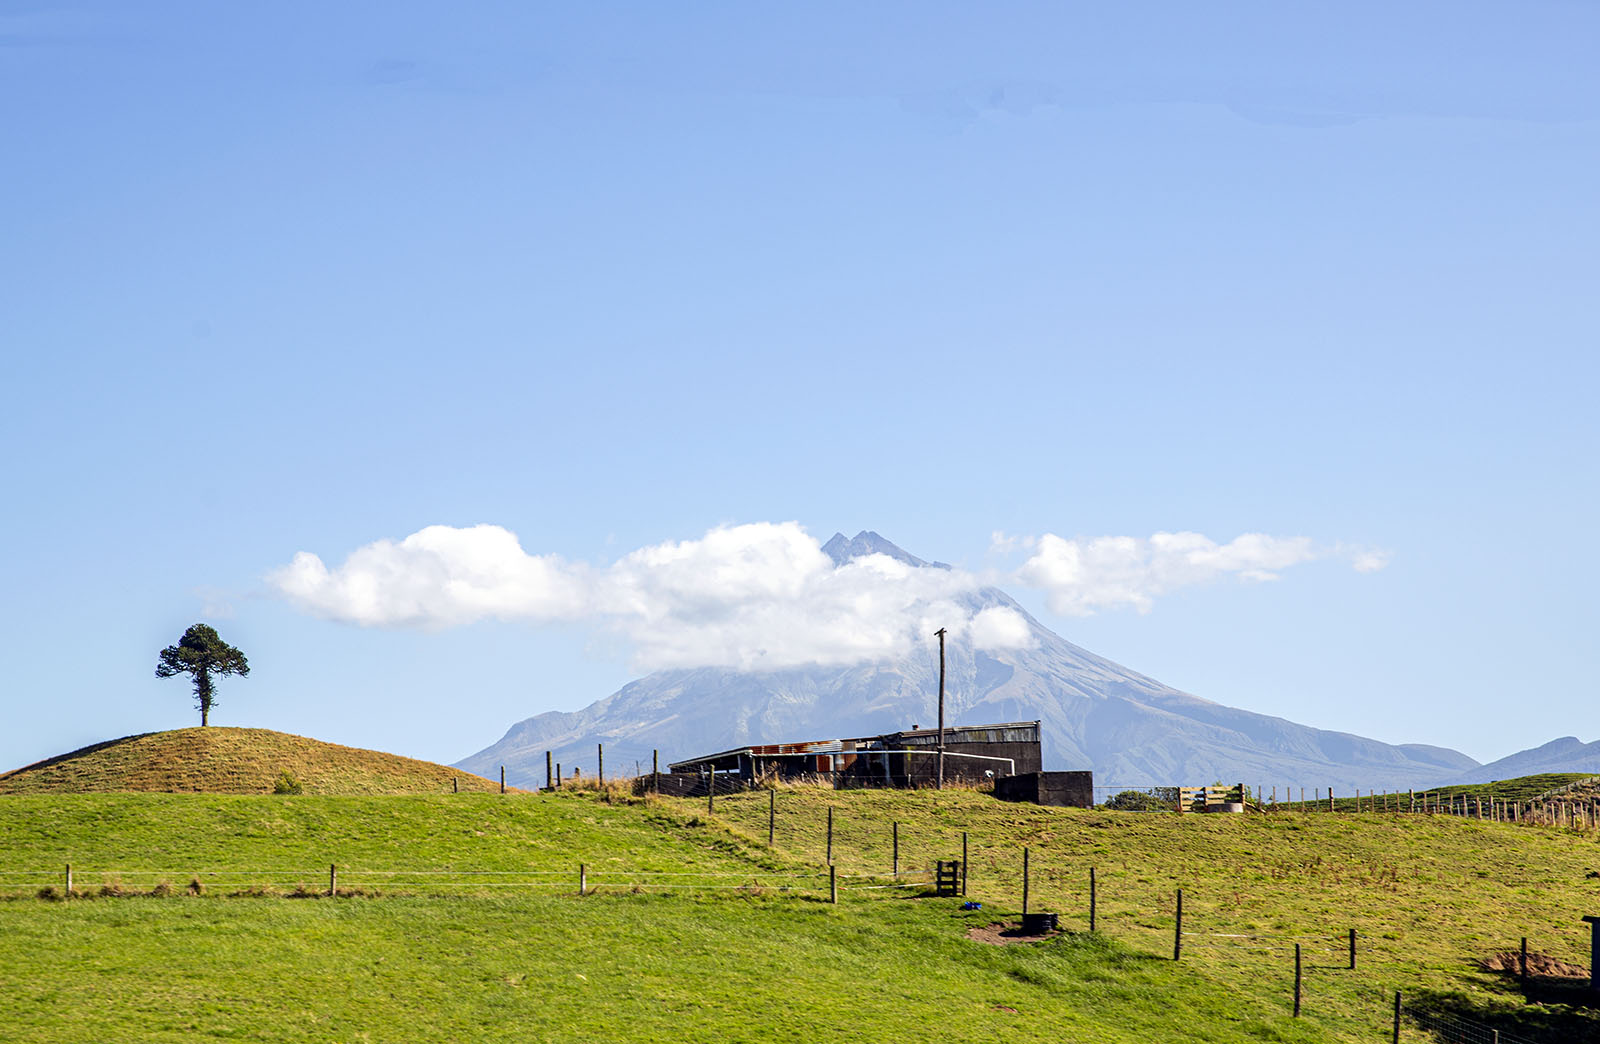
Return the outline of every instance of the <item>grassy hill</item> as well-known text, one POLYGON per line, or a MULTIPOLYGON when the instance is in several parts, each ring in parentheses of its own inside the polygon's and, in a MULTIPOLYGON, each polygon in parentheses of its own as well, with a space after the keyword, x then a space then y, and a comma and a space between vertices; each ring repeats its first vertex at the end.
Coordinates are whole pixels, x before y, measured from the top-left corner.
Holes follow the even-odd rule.
POLYGON ((499 784, 448 766, 261 729, 199 727, 135 735, 90 746, 0 775, 0 794, 117 792, 136 791, 241 794, 270 794, 281 773, 288 772, 309 794, 419 794, 452 792, 452 779, 461 790, 498 791, 499 784))
POLYGON ((188 1040, 236 1036, 281 1040, 810 1040, 826 1038, 968 1041, 1361 1041, 1385 1039, 1394 989, 1425 1005, 1535 1040, 1600 1040, 1566 985, 1538 984, 1530 1005, 1509 978, 1477 964, 1529 937, 1530 950, 1586 965, 1588 914, 1600 905, 1595 836, 1446 817, 1341 813, 1204 816, 1052 809, 1002 803, 975 792, 846 792, 800 787, 700 801, 623 797, 620 791, 387 797, 94 794, 0 796, 0 919, 0 1022, 15 1041, 188 1040), (1060 912, 1066 933, 1048 941, 996 948, 968 938, 968 930, 1013 917, 1020 906, 1022 848, 1030 849, 1032 908, 1060 912), (969 846, 969 894, 985 908, 963 912, 959 900, 923 898, 892 876, 896 832, 905 878, 969 846), (1306 955, 1304 1017, 1290 1015, 1294 944, 1306 955), (825 866, 830 808, 841 901, 829 904, 825 866), (66 862, 82 901, 36 900, 40 887, 60 888, 66 862), (1176 888, 1184 888, 1184 958, 1172 960, 1176 888), (1097 870, 1098 931, 1087 932, 1088 870, 1097 870), (1358 929, 1360 967, 1347 969, 1345 939, 1358 929), (336 863, 341 899, 318 897, 336 863), (581 862, 590 894, 577 896, 581 862))

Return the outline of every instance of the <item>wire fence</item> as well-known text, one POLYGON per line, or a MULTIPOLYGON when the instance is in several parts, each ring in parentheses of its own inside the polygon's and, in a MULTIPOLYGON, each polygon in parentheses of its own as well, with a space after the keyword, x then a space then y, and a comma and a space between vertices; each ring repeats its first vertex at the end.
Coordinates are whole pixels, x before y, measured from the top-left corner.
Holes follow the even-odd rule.
POLYGON ((561 870, 357 869, 333 865, 309 871, 304 868, 200 870, 101 868, 68 865, 64 869, 0 871, 0 893, 16 898, 34 895, 43 898, 80 898, 169 894, 180 891, 248 895, 282 892, 293 895, 369 895, 452 894, 494 889, 577 893, 731 891, 829 894, 833 892, 929 889, 933 884, 931 873, 915 871, 898 874, 840 873, 837 868, 806 872, 748 871, 646 870, 580 865, 561 870))
POLYGON ((1528 798, 1514 799, 1483 791, 1372 789, 1354 788, 1336 793, 1332 786, 1246 785, 1195 787, 1152 784, 1094 785, 1092 789, 1094 807, 1112 811, 1171 813, 1232 810, 1220 799, 1214 800, 1205 792, 1222 790, 1246 812, 1349 813, 1378 813, 1452 816, 1510 824, 1590 831, 1600 830, 1600 794, 1593 793, 1600 778, 1581 780, 1528 798))
POLYGON ((1542 1039, 1538 1040, 1505 1032, 1477 1021, 1454 1015, 1447 1015, 1402 1004, 1399 1009, 1405 1020, 1409 1020, 1409 1027, 1404 1020, 1399 1024, 1396 1040, 1416 1039, 1415 1034, 1407 1033, 1407 1029, 1427 1032, 1438 1044, 1558 1044, 1552 1040, 1542 1039))

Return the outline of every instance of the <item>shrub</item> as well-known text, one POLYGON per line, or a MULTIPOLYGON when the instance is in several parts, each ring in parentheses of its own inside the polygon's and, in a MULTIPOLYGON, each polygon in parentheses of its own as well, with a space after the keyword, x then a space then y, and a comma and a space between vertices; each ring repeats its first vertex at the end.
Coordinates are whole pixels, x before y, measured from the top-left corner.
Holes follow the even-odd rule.
POLYGON ((1175 788, 1156 788, 1155 792, 1132 790, 1121 791, 1105 802, 1103 807, 1109 810, 1124 811, 1163 811, 1175 809, 1177 794, 1175 788), (1171 791, 1170 797, 1166 794, 1171 791))
POLYGON ((303 793, 303 787, 299 780, 287 770, 283 770, 279 774, 274 784, 273 793, 281 795, 288 794, 299 794, 303 793))

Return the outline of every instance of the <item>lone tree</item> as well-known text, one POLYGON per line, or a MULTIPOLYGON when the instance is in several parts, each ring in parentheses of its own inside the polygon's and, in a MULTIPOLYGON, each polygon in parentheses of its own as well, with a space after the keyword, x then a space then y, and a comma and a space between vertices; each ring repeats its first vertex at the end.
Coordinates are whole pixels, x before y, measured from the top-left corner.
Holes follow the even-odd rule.
POLYGON ((191 675, 198 708, 201 712, 202 726, 208 725, 208 715, 215 702, 213 676, 249 675, 249 665, 243 653, 223 642, 213 628, 204 624, 196 624, 186 629, 178 644, 162 649, 155 673, 158 678, 169 678, 182 673, 191 675))

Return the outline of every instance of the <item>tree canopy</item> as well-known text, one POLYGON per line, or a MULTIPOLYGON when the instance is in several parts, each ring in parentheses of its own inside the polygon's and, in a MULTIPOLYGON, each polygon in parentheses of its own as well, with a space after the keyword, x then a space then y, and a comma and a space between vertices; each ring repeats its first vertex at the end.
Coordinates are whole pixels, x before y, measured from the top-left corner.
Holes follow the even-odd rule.
POLYGON ((245 654, 223 642, 213 627, 197 623, 186 630, 178 643, 161 651, 155 673, 158 678, 169 678, 181 673, 191 675, 197 706, 201 714, 202 726, 208 725, 209 711, 216 705, 214 677, 233 675, 247 676, 250 670, 245 654))

